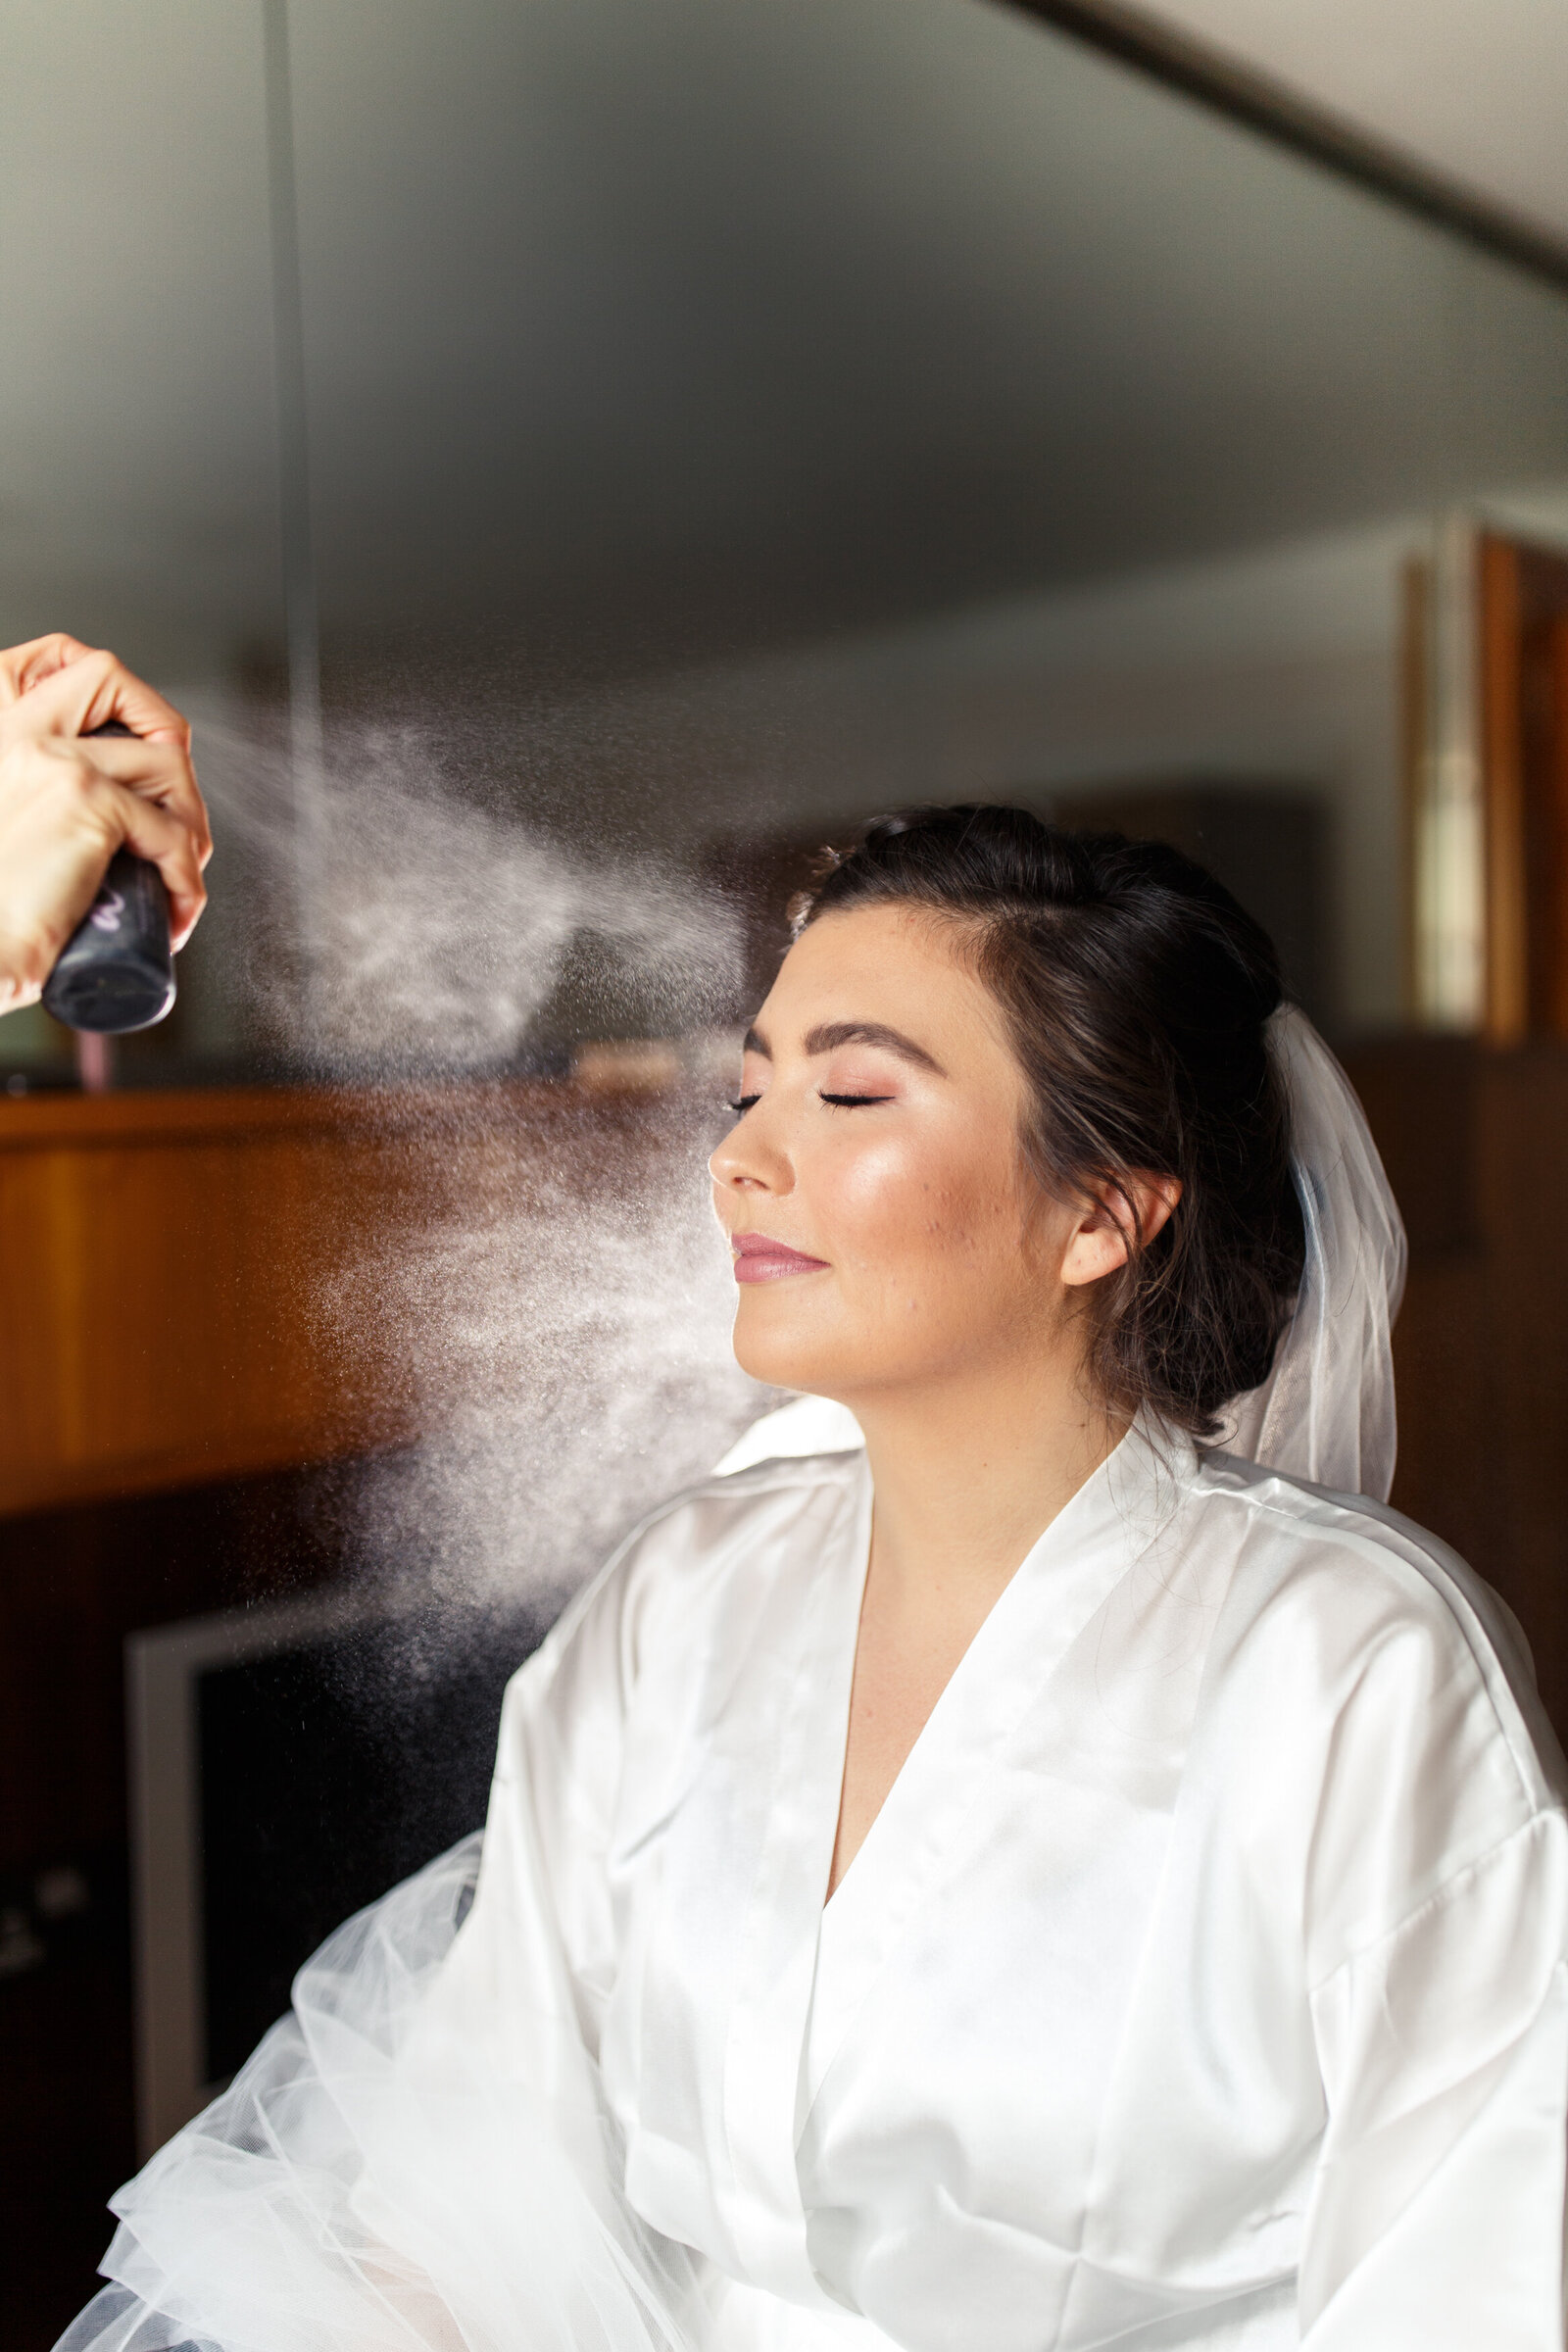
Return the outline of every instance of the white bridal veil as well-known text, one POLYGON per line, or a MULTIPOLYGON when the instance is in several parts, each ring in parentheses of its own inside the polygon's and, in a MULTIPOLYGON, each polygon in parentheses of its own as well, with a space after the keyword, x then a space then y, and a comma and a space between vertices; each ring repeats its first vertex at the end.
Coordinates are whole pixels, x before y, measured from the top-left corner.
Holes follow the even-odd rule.
POLYGON ((1396 1426, 1391 1333, 1403 1291, 1407 1255, 1403 1224, 1358 1101, 1343 1069, 1304 1013, 1287 1004, 1270 1021, 1271 1043, 1291 1099, 1294 1172, 1305 1227, 1307 1259, 1299 1297, 1269 1380, 1238 1401, 1226 1447, 1239 1455, 1343 1493, 1388 1500, 1396 1465, 1396 1426))
MULTIPOLYGON (((682 2352, 701 2335, 696 2286, 679 2254, 644 2232, 619 2191, 620 2168, 547 1902, 516 1923, 532 2008, 466 1979, 455 1935, 475 1882, 476 1838, 343 1927, 297 1978, 294 2004, 227 2089, 115 2198, 121 2224, 104 2267, 112 2281, 64 2336, 59 2352, 169 2352, 184 2343, 228 2352, 682 2352)), ((1238 1404, 1232 1449, 1340 1491, 1388 1494, 1396 1443, 1390 1330, 1404 1276, 1404 1234, 1349 1083, 1304 1016, 1286 1007, 1271 1032, 1291 1092, 1297 1181, 1307 1225, 1306 1276, 1271 1380, 1238 1404)), ((844 1409, 805 1398, 759 1423, 721 1464, 856 1446, 860 1433, 844 1409)))

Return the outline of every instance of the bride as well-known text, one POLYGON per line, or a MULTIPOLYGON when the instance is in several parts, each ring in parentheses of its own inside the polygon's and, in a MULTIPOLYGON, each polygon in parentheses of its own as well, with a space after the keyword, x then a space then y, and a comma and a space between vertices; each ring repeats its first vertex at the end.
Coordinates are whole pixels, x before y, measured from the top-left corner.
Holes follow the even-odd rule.
POLYGON ((738 1356, 756 1377, 805 1395, 637 1531, 511 1685, 486 1832, 344 1928, 299 1976, 294 2005, 226 2092, 120 2193, 106 2287, 63 2339, 70 2352, 630 2352, 711 2346, 715 2352, 1151 2352, 1176 2346, 1239 2352, 1561 2352, 1568 2032, 1568 1856, 1551 1744, 1512 1622, 1445 1546, 1385 1508, 1395 1450, 1388 1329, 1402 1279, 1403 1235, 1353 1096, 1281 984, 1270 943, 1219 886, 1168 848, 1064 835, 1022 811, 928 808, 879 822, 823 875, 748 1042, 735 1124, 711 1158, 715 1207, 736 1260, 738 1356))

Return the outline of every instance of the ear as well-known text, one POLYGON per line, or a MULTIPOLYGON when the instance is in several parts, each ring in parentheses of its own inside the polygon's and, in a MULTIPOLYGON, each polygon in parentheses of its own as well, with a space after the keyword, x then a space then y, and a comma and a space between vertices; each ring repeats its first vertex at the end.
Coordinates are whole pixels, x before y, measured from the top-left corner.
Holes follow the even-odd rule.
POLYGON ((1070 1236, 1061 1266, 1060 1280, 1069 1287, 1087 1286, 1125 1266, 1138 1248, 1147 1246, 1159 1233, 1180 1200, 1182 1190, 1180 1179, 1143 1172, 1130 1175, 1117 1185, 1102 1185, 1085 1207, 1070 1236))

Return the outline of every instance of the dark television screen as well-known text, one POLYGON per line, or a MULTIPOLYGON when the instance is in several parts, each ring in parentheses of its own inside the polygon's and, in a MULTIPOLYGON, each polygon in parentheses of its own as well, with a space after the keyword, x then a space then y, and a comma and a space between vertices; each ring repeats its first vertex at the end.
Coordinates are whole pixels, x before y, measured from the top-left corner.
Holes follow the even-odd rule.
POLYGON ((292 1649, 208 1670, 198 1677, 202 1918, 206 1995, 206 2080, 226 2080, 288 2004, 293 1975, 333 1927, 483 1823, 504 1684, 535 1644, 542 1627, 514 1621, 433 1667, 399 1627, 343 1632, 292 1649))

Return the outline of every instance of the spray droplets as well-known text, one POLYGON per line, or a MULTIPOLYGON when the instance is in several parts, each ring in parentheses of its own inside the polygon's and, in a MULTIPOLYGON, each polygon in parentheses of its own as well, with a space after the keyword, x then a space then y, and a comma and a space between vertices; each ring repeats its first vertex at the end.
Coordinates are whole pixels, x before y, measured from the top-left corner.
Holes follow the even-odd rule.
POLYGON ((335 1507, 350 1510, 359 1557, 396 1602, 406 1670, 440 1673, 500 1619, 548 1613, 644 1511, 712 1463, 766 1399, 736 1368, 727 1344, 733 1283, 710 1212, 705 1160, 724 1119, 716 1081, 622 1107, 511 1095, 486 1082, 517 1066, 560 1067, 580 1037, 691 1037, 735 1014, 741 926, 724 900, 669 867, 574 852, 505 812, 459 796, 414 735, 367 734, 344 746, 312 785, 308 858, 297 863, 291 777, 282 758, 228 730, 206 726, 197 741, 220 847, 215 893, 241 870, 258 906, 234 970, 274 1034, 286 1028, 300 1074, 386 1081, 413 1073, 462 1082, 430 1092, 431 1113, 399 1133, 416 1216, 378 1237, 318 1304, 329 1323, 376 1318, 413 1403, 417 1442, 334 1482, 335 1507))
POLYGON ((602 1120, 578 1130, 575 1162, 568 1132, 514 1154, 455 1143, 452 1191, 463 1195, 392 1266, 375 1269, 376 1299, 413 1333, 423 1439, 412 1451, 372 1467, 359 1485, 363 1538, 379 1570, 406 1599, 412 1575, 447 1640, 466 1615, 483 1618, 518 1598, 558 1603, 651 1504, 710 1468, 729 1437, 757 1411, 760 1393, 736 1369, 727 1341, 734 1287, 708 1202, 697 1103, 676 1098, 608 1130, 602 1120))
POLYGON ((261 901, 238 958, 225 958, 224 984, 246 996, 293 1063, 318 1076, 380 1079, 406 1074, 458 1075, 563 1056, 582 1036, 687 1036, 732 1018, 743 955, 740 919, 720 894, 666 862, 572 849, 506 809, 465 799, 416 730, 368 729, 335 738, 330 760, 300 784, 279 753, 212 722, 200 729, 198 752, 220 852, 214 888, 224 888, 223 852, 234 848, 238 886, 261 901))

